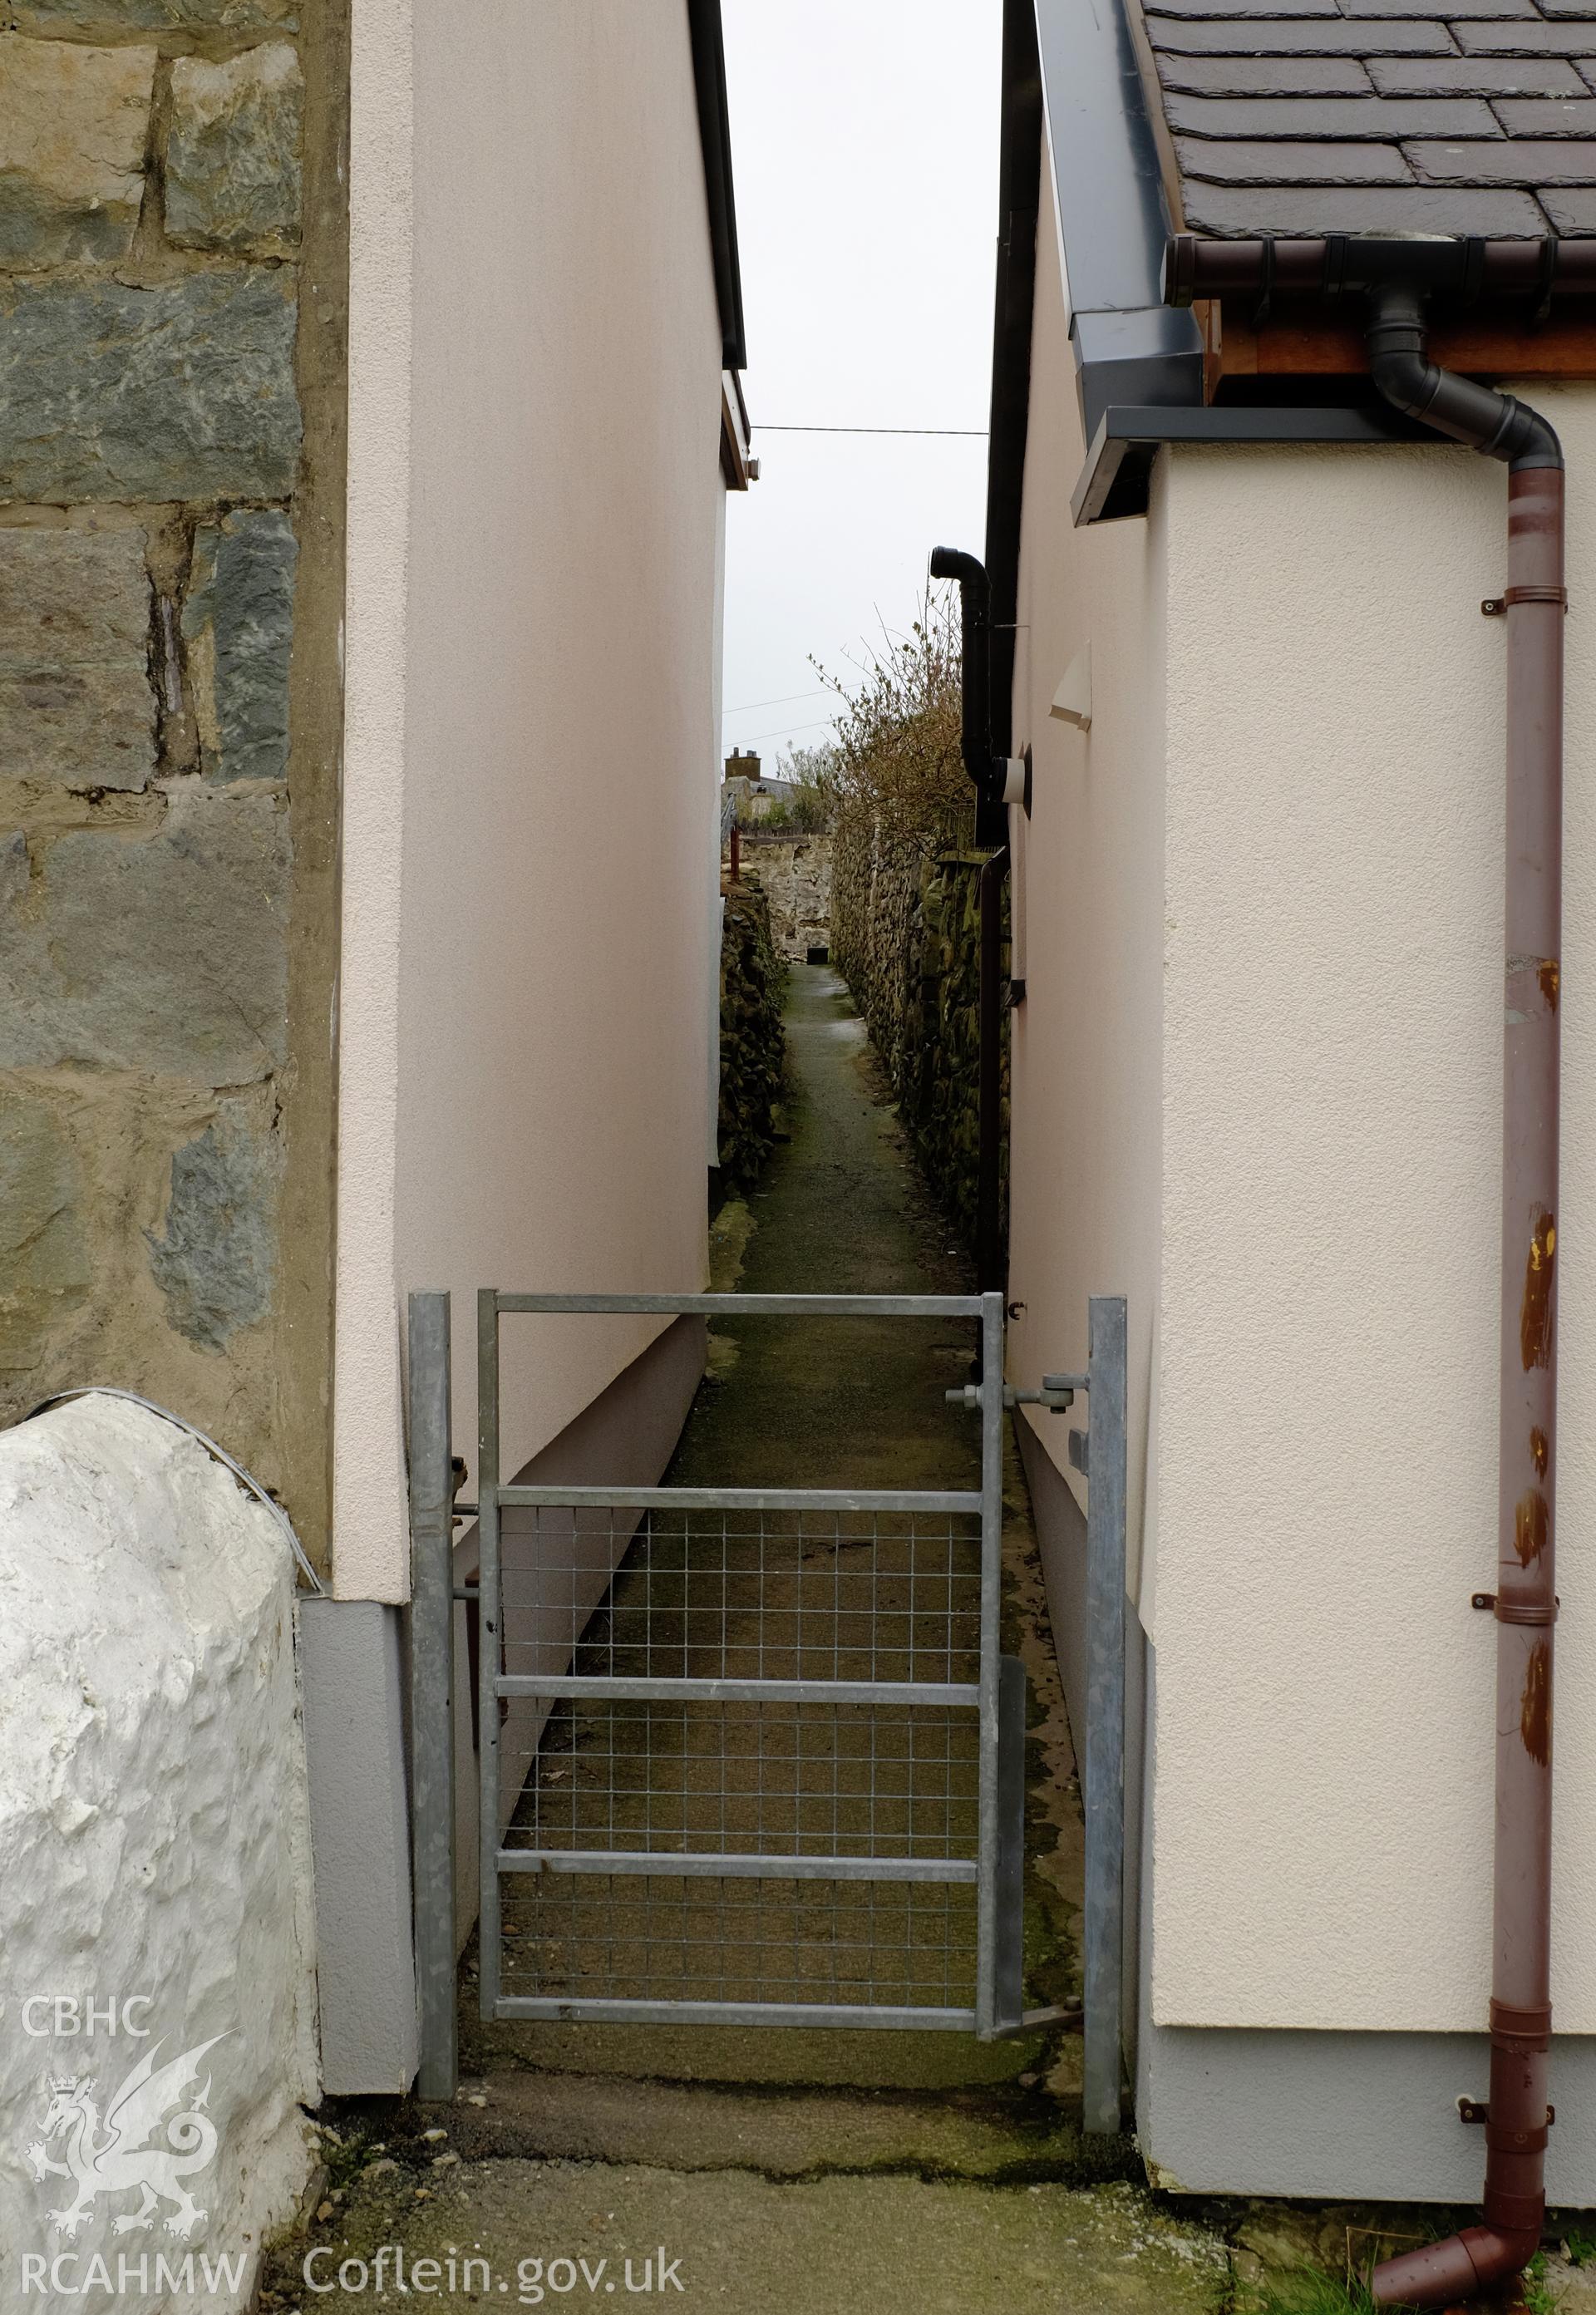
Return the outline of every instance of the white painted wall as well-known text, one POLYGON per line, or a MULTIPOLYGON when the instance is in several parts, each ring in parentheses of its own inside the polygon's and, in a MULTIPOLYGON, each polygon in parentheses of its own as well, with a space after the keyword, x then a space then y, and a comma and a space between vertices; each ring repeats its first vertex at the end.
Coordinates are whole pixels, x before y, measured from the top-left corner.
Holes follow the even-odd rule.
POLYGON ((194 1439, 146 1407, 93 1395, 0 1433, 0 1678, 4 1739, 0 1752, 0 2304, 66 2315, 104 2289, 129 2315, 227 2315, 250 2304, 262 2241, 291 2217, 313 2164, 304 2107, 319 2098, 307 1788, 294 1651, 295 1567, 281 1528, 194 1439), (163 2288, 155 2262, 163 2252, 180 2272, 185 2253, 236 2261, 237 2287, 163 2288), (51 2225, 79 2203, 77 2176, 35 2175, 32 2148, 48 2162, 90 2171, 72 2234, 51 2225), (145 2170, 161 2199, 147 2231, 116 2232, 139 2212, 145 2170), (193 2215, 180 2207, 152 2148, 173 2150, 193 2215), (93 2099, 97 2120, 84 2138, 86 2112, 53 2093, 69 2077, 93 2099), (139 2070, 151 2102, 137 2129, 139 2070))
MULTIPOLYGON (((495 0, 412 12, 408 0, 357 0, 351 185, 355 249, 341 1104, 334 1576, 340 1595, 400 1599, 406 1585, 398 1343, 407 1290, 448 1285, 456 1297, 456 1435, 474 1466, 474 1290, 695 1291, 703 1284, 718 617, 721 351, 686 10, 638 0, 495 0)), ((645 1323, 506 1321, 504 1468, 514 1469, 572 1419, 651 1339, 645 1323)))
MULTIPOLYGON (((1477 2030, 1488 1979, 1494 1628, 1467 1604, 1494 1571, 1502 879, 1503 630, 1478 611, 1503 578, 1505 474, 1451 448, 1163 452, 1149 519, 1072 533, 1066 502, 1083 456, 1055 251, 1043 231, 1029 457, 1015 740, 1036 747, 1035 810, 1025 863, 1028 1001, 1015 1023, 1013 1293, 1026 1303, 1011 1367, 1019 1380, 1081 1360, 1088 1292, 1130 1297, 1132 1590, 1157 1654, 1157 1768, 1150 1847, 1151 2016, 1160 2026, 1477 2030), (1095 723, 1084 736, 1045 712, 1069 660, 1091 643, 1095 723)), ((1596 1369, 1596 668, 1587 643, 1596 552, 1596 390, 1533 388, 1568 448, 1571 511, 1562 1335, 1556 1996, 1561 2030, 1596 2031, 1595 1854, 1583 1829, 1596 1808, 1596 1624, 1581 1573, 1596 1554, 1596 1454, 1581 1417, 1596 1369)))

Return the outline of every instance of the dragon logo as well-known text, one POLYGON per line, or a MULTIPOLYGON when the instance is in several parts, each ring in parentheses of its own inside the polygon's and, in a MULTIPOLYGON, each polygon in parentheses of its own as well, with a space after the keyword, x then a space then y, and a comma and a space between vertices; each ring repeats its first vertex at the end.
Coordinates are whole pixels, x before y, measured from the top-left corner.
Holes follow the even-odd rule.
POLYGON ((111 2098, 102 2122, 90 2076, 52 2078, 42 2137, 26 2150, 36 2183, 56 2176, 74 2182, 72 2199, 50 2212, 50 2225, 64 2239, 73 2240, 100 2198, 139 2194, 139 2208, 113 2221, 114 2235, 151 2230, 165 2204, 173 2206, 164 2217, 164 2231, 180 2240, 189 2240, 207 2219, 182 2182, 208 2169, 217 2153, 218 2134, 205 2111, 210 2094, 210 2079, 191 2097, 201 2062, 224 2036, 217 2036, 155 2070, 161 2043, 147 2052, 111 2098), (62 2142, 66 2160, 53 2160, 48 2149, 56 2140, 62 2142), (162 2132, 166 2143, 151 2142, 162 2132))

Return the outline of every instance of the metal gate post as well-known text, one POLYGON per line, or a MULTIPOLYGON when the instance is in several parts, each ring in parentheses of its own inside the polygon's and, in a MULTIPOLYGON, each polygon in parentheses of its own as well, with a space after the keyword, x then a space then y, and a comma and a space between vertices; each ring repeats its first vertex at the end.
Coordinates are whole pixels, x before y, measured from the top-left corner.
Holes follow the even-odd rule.
POLYGON ((501 1891, 499 1872, 501 1787, 500 1756, 501 1642, 500 1516, 501 1455, 499 1415, 500 1348, 500 1299, 497 1290, 483 1289, 478 1297, 479 1485, 478 1489, 479 1588, 479 1968, 480 2013, 485 2023, 493 2020, 500 1992, 501 1956, 501 1891))
POLYGON ((977 2036, 990 2039, 997 2029, 998 1862, 1001 1829, 999 1780, 1001 1578, 1005 1303, 1002 1292, 987 1292, 981 1296, 981 1530, 980 1717, 977 2036))
POLYGON ((1089 2134, 1114 2134, 1121 2130, 1124 1789, 1127 1357, 1127 1307, 1123 1297, 1092 1297, 1089 1305, 1089 1418, 1087 1470, 1087 1702, 1083 1789, 1086 1858, 1083 2126, 1089 2134))
POLYGON ((455 1930, 455 1794, 453 1691, 454 1620, 450 1394, 450 1297, 446 1291, 412 1292, 408 1301, 408 1446, 412 1577, 409 1624, 412 1853, 420 2049, 418 2094, 424 2100, 453 2100, 458 2080, 455 1930))

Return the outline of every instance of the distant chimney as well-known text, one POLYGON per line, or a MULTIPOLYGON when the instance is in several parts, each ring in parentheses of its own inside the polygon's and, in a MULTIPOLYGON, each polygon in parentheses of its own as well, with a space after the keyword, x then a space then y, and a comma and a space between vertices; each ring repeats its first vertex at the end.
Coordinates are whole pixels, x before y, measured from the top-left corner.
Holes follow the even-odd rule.
POLYGON ((761 759, 755 752, 745 753, 734 749, 732 755, 725 759, 724 776, 727 781, 743 778, 757 782, 759 778, 761 759))

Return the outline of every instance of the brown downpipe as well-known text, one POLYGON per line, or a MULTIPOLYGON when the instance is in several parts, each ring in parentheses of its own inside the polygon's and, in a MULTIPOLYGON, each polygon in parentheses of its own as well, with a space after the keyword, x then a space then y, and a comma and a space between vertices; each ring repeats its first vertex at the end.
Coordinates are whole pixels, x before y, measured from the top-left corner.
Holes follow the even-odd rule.
POLYGON ((1441 370, 1426 359, 1423 302, 1413 290, 1392 285, 1370 295, 1370 369, 1382 394, 1414 417, 1508 465, 1505 982, 1498 1575, 1494 1604, 1497 1639, 1493 1992, 1490 2006, 1490 2080, 1483 2224, 1379 2266, 1371 2286, 1376 2306, 1439 2307, 1501 2288, 1534 2257, 1544 2222, 1550 2004, 1552 1678, 1555 1618, 1556 1263, 1558 1186, 1565 475, 1558 439, 1547 421, 1515 400, 1441 370))

